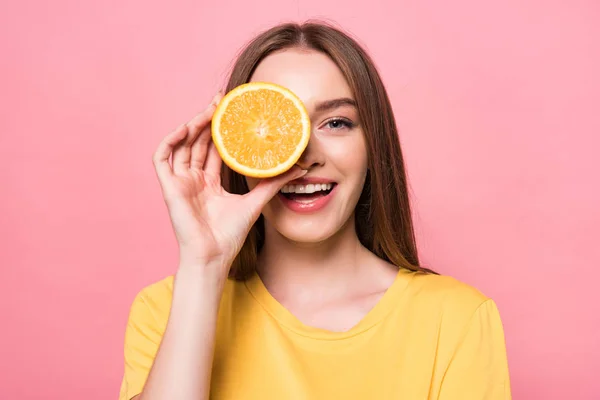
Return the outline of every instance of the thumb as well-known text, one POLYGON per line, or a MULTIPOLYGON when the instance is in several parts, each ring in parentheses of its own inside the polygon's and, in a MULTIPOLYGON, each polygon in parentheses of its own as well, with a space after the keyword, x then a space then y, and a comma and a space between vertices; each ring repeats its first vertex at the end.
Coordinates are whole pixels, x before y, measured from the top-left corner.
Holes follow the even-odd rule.
POLYGON ((262 209, 279 191, 286 183, 304 176, 308 171, 304 170, 297 166, 294 167, 282 174, 275 177, 264 179, 253 189, 248 193, 244 195, 248 210, 256 217, 261 213, 262 209))

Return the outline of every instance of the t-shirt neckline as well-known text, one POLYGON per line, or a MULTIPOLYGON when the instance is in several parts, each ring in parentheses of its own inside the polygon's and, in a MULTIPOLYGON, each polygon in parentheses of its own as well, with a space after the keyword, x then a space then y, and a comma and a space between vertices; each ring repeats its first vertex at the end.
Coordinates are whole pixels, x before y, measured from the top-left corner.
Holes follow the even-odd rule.
POLYGON ((414 272, 400 267, 394 280, 373 308, 353 327, 346 331, 338 332, 310 326, 305 324, 300 320, 273 297, 256 271, 249 279, 245 281, 245 286, 251 295, 278 323, 296 334, 312 339, 319 340, 341 340, 351 338, 367 331, 375 326, 385 318, 394 308, 399 302, 398 300, 404 295, 406 287, 414 274, 414 272))

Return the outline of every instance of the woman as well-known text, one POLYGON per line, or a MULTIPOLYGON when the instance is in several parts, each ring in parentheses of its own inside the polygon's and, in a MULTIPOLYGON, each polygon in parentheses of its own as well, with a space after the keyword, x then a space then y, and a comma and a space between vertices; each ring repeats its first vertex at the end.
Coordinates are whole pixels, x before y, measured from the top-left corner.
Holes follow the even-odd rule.
POLYGON ((420 267, 415 243, 403 160, 392 110, 382 82, 370 58, 358 44, 339 30, 317 23, 280 25, 258 36, 245 48, 234 66, 226 91, 248 81, 269 81, 289 88, 304 101, 314 126, 309 145, 296 166, 281 176, 261 181, 240 176, 224 166, 210 139, 210 120, 220 95, 202 112, 163 139, 154 156, 155 167, 179 246, 179 265, 175 275, 141 290, 132 306, 125 337, 125 370, 120 399, 392 399, 510 399, 510 389, 502 325, 494 302, 471 287, 420 267), (311 184, 321 189, 311 194, 294 193, 311 184))

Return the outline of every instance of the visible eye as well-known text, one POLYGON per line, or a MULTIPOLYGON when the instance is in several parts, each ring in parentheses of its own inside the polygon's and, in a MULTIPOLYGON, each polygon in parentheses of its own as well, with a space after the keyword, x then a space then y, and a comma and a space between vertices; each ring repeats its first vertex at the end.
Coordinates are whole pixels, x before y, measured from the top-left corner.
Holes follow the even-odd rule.
POLYGON ((345 118, 341 118, 337 117, 339 118, 334 118, 326 122, 325 126, 332 130, 340 130, 346 128, 346 129, 350 129, 354 127, 354 123, 351 121, 345 118))

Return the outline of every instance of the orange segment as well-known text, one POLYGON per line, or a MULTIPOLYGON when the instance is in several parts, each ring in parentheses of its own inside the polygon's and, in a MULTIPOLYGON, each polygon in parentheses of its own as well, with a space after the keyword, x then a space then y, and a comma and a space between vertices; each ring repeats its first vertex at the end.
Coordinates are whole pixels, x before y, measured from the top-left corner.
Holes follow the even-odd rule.
POLYGON ((216 147, 224 162, 233 170, 247 176, 263 178, 279 175, 292 167, 298 160, 308 144, 311 129, 309 116, 301 100, 288 89, 271 83, 253 82, 236 87, 223 98, 215 111, 212 121, 212 137, 216 147))

